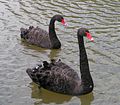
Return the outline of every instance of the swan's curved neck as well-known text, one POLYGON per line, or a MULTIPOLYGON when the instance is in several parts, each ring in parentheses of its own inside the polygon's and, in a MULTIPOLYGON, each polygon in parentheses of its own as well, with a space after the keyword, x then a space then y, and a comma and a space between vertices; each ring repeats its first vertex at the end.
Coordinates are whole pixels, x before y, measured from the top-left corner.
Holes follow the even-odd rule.
POLYGON ((88 59, 87 56, 84 44, 84 40, 82 36, 80 36, 82 37, 78 36, 79 49, 80 57, 80 67, 81 77, 82 83, 85 87, 89 86, 87 87, 92 86, 93 88, 93 82, 89 69, 88 59))
POLYGON ((49 27, 49 37, 51 42, 52 48, 60 48, 61 46, 61 44, 56 34, 55 29, 55 21, 56 21, 55 17, 53 17, 50 22, 49 27))

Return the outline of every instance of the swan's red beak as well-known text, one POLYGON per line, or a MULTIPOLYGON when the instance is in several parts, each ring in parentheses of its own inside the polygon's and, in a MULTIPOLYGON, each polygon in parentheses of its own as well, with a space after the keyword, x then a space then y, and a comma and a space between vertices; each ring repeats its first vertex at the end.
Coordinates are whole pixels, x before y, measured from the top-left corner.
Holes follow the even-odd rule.
POLYGON ((68 24, 64 21, 66 20, 62 19, 61 23, 63 24, 61 25, 68 26, 68 24))
POLYGON ((94 40, 90 33, 88 32, 86 32, 86 37, 92 41, 93 43, 94 40))

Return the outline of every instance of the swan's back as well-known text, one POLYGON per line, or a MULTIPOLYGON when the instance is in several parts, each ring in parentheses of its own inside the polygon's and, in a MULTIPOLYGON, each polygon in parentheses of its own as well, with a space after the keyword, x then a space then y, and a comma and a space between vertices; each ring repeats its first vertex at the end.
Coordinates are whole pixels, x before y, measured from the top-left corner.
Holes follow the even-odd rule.
POLYGON ((33 81, 34 82, 38 84, 44 88, 55 92, 66 94, 72 94, 76 88, 78 84, 77 80, 78 82, 80 79, 77 73, 71 68, 65 64, 60 61, 49 63, 46 62, 46 61, 42 64, 44 65, 43 67, 39 67, 31 69, 27 69, 27 72, 30 77, 33 81))
POLYGON ((67 76, 72 78, 76 80, 79 80, 79 76, 78 75, 75 71, 76 70, 74 70, 70 67, 64 63, 63 62, 62 63, 60 59, 59 61, 55 62, 55 64, 58 68, 59 66, 59 69, 63 69, 61 70, 63 73, 63 74, 67 75, 67 76))
POLYGON ((21 28, 21 38, 24 38, 28 43, 36 45, 40 47, 47 48, 51 48, 51 45, 48 32, 38 27, 35 27, 35 28, 32 26, 30 26, 29 29, 27 29, 21 28))

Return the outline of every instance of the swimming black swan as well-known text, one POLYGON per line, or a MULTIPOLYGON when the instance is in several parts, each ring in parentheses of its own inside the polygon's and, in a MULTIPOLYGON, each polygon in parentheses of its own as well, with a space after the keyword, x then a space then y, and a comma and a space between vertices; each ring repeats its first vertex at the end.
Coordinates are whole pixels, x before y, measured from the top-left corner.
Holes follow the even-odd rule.
POLYGON ((25 39, 28 43, 36 45, 43 48, 55 49, 59 49, 61 46, 61 44, 57 36, 56 37, 55 26, 54 24, 56 20, 59 22, 60 22, 65 26, 67 25, 64 19, 61 15, 56 15, 52 17, 49 25, 49 33, 46 31, 38 27, 34 28, 33 26, 30 26, 29 29, 25 29, 23 28, 19 29, 21 30, 21 38, 25 39))
POLYGON ((46 62, 48 61, 43 61, 43 65, 38 65, 37 67, 30 69, 29 67, 26 71, 27 73, 33 81, 42 87, 48 90, 59 93, 70 95, 81 95, 89 93, 93 90, 94 85, 93 82, 89 69, 88 58, 87 60, 86 49, 85 51, 83 36, 84 36, 88 37, 92 42, 93 40, 93 39, 90 34, 88 30, 84 28, 80 28, 77 33, 79 46, 80 58, 80 64, 81 80, 78 74, 70 67, 64 63, 60 60, 56 61, 52 59, 50 63, 46 62))

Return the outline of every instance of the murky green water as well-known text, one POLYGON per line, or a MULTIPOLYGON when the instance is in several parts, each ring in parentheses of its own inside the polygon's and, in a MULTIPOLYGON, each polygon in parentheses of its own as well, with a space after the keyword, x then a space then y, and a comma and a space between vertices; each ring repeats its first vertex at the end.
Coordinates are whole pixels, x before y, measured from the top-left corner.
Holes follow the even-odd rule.
POLYGON ((0 0, 0 105, 57 105, 55 104, 64 105, 120 105, 120 0, 45 0, 0 0), (69 65, 73 68, 79 73, 78 45, 76 35, 77 29, 81 27, 85 27, 89 29, 95 40, 94 44, 85 39, 87 52, 88 54, 90 67, 92 76, 94 81, 95 87, 92 93, 90 94, 79 97, 73 97, 54 93, 43 89, 39 89, 31 80, 25 72, 26 68, 35 66, 37 64, 42 60, 49 60, 52 58, 60 58, 69 65), (67 21, 69 25, 65 30, 61 24, 56 22, 56 30, 60 40, 61 40, 62 46, 61 50, 47 50, 32 46, 26 43, 22 42, 19 35, 20 33, 19 29, 22 27, 28 27, 29 25, 38 26, 42 28, 47 30, 50 18, 56 14, 62 14, 67 21))

